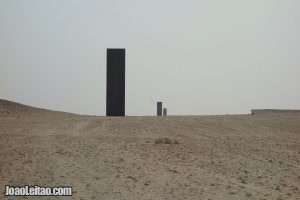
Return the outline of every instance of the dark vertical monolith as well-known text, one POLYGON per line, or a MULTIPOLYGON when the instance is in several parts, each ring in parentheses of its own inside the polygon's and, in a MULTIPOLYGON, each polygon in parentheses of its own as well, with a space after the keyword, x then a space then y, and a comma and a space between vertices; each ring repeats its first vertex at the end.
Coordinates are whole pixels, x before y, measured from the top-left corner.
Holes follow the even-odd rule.
POLYGON ((167 116, 167 108, 163 108, 163 116, 167 116))
POLYGON ((162 102, 157 102, 157 116, 162 116, 162 102))
POLYGON ((107 49, 107 77, 106 100, 106 115, 109 116, 125 116, 125 49, 107 49))

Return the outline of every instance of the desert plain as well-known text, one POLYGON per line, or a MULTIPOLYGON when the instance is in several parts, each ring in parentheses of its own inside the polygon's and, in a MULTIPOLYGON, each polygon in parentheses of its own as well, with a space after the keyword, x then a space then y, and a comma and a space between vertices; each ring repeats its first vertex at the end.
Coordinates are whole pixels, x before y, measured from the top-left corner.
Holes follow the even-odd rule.
POLYGON ((257 200, 270 200, 300 199, 300 114, 292 113, 245 115, 199 116, 174 116, 158 117, 154 116, 136 117, 110 117, 88 116, 39 109, 8 101, 0 100, 0 199, 65 199, 76 200, 151 199, 155 200, 166 199, 174 200, 191 199, 216 200, 252 199, 257 200), (65 197, 8 197, 4 196, 5 185, 23 186, 28 185, 36 185, 48 187, 57 186, 72 186, 74 195, 65 197))

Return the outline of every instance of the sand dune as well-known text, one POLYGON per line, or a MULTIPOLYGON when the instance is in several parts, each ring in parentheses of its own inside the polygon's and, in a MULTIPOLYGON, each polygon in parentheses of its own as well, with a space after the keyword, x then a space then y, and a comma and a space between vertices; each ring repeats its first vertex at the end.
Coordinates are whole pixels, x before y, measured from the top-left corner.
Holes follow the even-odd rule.
MULTIPOLYGON (((60 199, 74 199, 78 200, 101 199, 182 199, 261 199, 300 199, 300 114, 237 115, 215 116, 179 116, 157 117, 128 117, 120 118, 84 116, 38 109, 7 101, 0 100, 0 193, 3 194, 5 185, 73 186, 74 193, 72 197, 60 197, 60 199), (159 142, 158 138, 168 138, 179 143, 159 142)), ((28 199, 33 197, 15 197, 15 199, 28 199)), ((55 199, 55 197, 44 197, 40 199, 55 199)), ((1 196, 0 199, 14 199, 1 196)))

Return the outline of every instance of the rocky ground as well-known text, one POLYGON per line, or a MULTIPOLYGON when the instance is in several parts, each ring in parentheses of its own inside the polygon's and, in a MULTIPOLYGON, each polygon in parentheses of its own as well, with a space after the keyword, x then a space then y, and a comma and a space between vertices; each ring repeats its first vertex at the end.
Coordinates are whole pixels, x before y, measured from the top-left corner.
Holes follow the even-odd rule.
MULTIPOLYGON (((73 197, 58 197, 61 199, 87 200, 92 199, 171 199, 195 199, 212 200, 253 199, 263 200, 276 199, 300 199, 300 114, 280 114, 205 116, 132 117, 119 118, 83 116, 73 114, 49 111, 25 106, 7 101, 0 100, 0 194, 4 194, 5 185, 21 186, 26 185, 53 186, 73 186, 73 197)), ((0 199, 56 199, 57 197, 5 197, 1 195, 0 199)))

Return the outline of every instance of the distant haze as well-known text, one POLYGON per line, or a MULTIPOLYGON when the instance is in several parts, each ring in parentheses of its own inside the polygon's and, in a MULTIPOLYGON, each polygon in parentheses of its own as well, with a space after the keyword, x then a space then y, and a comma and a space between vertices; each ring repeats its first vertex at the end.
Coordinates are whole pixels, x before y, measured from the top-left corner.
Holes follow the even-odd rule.
POLYGON ((292 109, 300 109, 300 0, 294 0, 204 0, 131 0, 85 0, 0 0, 0 98, 38 107, 82 114, 105 115, 106 75, 106 48, 126 48, 126 115, 156 115, 156 101, 163 101, 163 106, 168 108, 168 115, 190 115, 250 113, 250 109, 257 108, 292 109))

